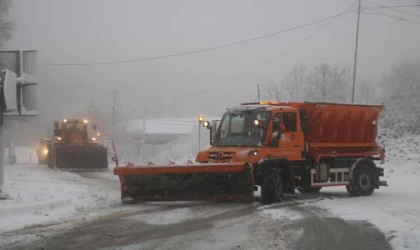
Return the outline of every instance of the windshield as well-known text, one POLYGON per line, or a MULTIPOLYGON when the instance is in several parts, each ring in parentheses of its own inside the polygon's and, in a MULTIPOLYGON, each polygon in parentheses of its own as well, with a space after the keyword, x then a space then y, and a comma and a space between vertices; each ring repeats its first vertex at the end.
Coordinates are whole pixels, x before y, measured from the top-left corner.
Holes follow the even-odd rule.
POLYGON ((249 111, 238 113, 232 112, 228 112, 223 116, 215 137, 214 145, 219 146, 254 146, 261 145, 265 137, 266 132, 271 111, 267 111, 249 111), (259 126, 254 125, 254 120, 259 120, 260 124, 259 126))
POLYGON ((63 129, 74 133, 79 132, 83 132, 85 130, 85 126, 87 126, 83 123, 77 122, 67 122, 63 128, 63 129))

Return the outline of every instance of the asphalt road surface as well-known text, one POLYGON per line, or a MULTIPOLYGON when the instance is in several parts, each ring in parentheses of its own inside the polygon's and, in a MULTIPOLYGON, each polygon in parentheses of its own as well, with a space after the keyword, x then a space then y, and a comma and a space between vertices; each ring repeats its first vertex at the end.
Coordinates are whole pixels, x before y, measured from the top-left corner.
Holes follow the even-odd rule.
POLYGON ((286 249, 324 250, 392 249, 384 235, 372 225, 364 221, 347 221, 333 216, 326 211, 316 207, 316 202, 321 199, 328 198, 328 194, 320 194, 315 197, 302 195, 286 197, 283 202, 267 206, 263 206, 256 202, 252 204, 236 203, 196 202, 136 204, 126 205, 130 209, 119 212, 111 212, 104 216, 88 221, 77 221, 66 225, 34 226, 7 233, 12 236, 36 235, 35 240, 30 242, 25 241, 13 243, 4 249, 42 249, 49 250, 72 249, 84 250, 99 249, 103 250, 166 249, 286 249))

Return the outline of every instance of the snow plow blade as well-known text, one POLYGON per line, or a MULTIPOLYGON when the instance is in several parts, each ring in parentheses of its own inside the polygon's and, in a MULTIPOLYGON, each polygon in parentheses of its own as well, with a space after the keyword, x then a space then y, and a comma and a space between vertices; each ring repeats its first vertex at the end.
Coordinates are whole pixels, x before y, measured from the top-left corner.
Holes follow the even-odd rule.
POLYGON ((60 145, 55 147, 53 154, 54 154, 54 158, 53 167, 60 170, 70 171, 77 172, 87 172, 108 171, 107 152, 106 148, 99 145, 60 145))
POLYGON ((144 166, 128 166, 124 167, 120 166, 115 167, 114 174, 119 176, 121 187, 121 198, 123 202, 132 201, 198 201, 219 200, 242 201, 252 201, 254 198, 253 194, 254 190, 253 171, 251 165, 244 163, 226 163, 224 164, 209 164, 160 166, 156 165, 144 166))

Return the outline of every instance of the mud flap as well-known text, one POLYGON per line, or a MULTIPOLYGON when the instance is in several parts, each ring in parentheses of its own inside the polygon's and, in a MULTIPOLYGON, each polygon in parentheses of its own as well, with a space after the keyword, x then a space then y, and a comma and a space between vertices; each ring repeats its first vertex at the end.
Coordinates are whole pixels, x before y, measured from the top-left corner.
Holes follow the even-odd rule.
POLYGON ((54 148, 54 153, 55 161, 54 167, 61 170, 72 171, 106 171, 108 168, 107 156, 107 152, 106 148, 99 145, 60 145, 54 148))
POLYGON ((252 166, 248 164, 225 164, 214 166, 209 165, 181 166, 117 167, 113 172, 120 177, 121 187, 121 196, 122 200, 132 199, 138 201, 184 201, 217 200, 253 201, 254 183, 252 166))

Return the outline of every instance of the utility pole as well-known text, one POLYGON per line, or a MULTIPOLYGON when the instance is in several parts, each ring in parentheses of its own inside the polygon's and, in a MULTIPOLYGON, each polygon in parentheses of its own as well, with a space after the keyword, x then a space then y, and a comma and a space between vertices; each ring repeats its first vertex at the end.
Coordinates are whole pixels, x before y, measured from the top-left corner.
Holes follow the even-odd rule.
POLYGON ((5 108, 2 103, 1 105, 0 103, 0 200, 5 199, 7 199, 7 194, 5 194, 5 190, 3 190, 4 186, 5 179, 4 168, 4 114, 5 108))
POLYGON ((354 61, 353 77, 352 96, 352 103, 354 103, 355 96, 356 78, 357 63, 358 47, 359 29, 360 16, 361 8, 361 0, 359 0, 358 11, 357 27, 356 32, 355 52, 354 61))
POLYGON ((260 91, 259 84, 257 84, 257 88, 258 98, 258 102, 262 101, 260 99, 260 91))
POLYGON ((112 89, 111 91, 113 96, 113 100, 112 113, 112 141, 114 141, 115 137, 114 139, 115 133, 115 125, 116 109, 116 98, 118 91, 116 89, 112 89))

